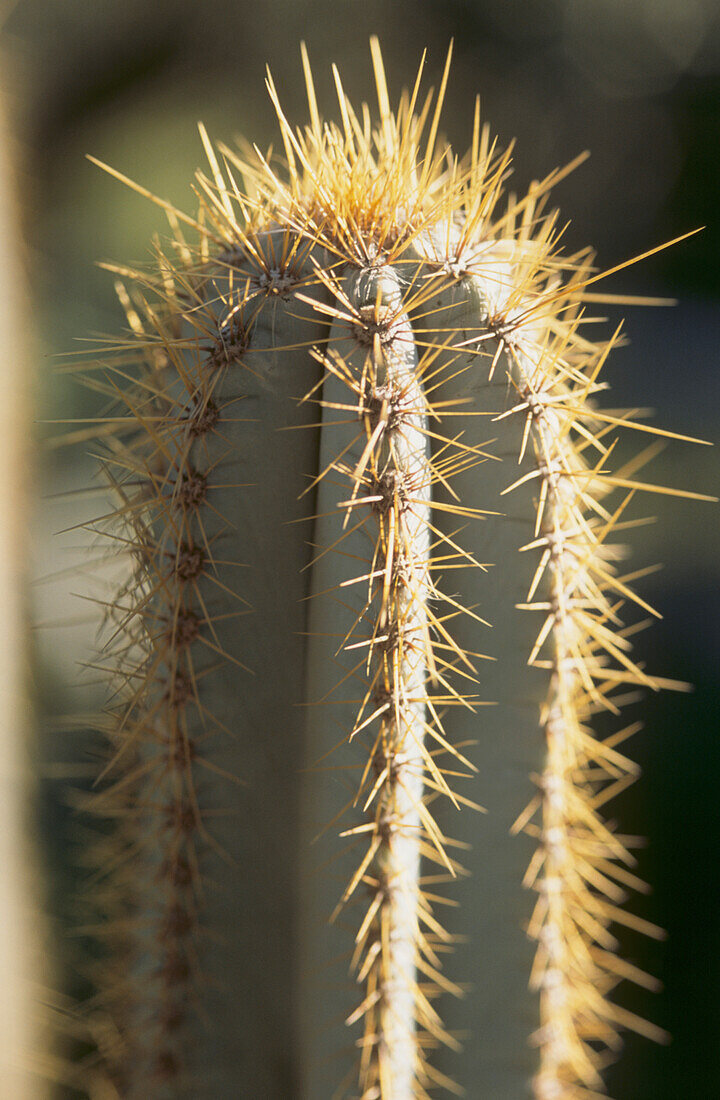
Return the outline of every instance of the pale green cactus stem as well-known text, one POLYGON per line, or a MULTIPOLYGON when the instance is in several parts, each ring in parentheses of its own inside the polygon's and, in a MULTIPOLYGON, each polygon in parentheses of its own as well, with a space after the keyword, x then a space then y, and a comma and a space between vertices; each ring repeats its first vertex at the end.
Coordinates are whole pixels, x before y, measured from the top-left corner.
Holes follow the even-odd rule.
MULTIPOLYGON (((524 426, 517 416, 497 420, 515 401, 509 378, 513 373, 506 351, 489 335, 488 318, 504 304, 514 284, 506 242, 482 250, 475 262, 468 256, 453 259, 453 247, 441 249, 438 237, 425 243, 425 262, 441 268, 445 256, 459 265, 463 277, 449 288, 440 287, 425 307, 430 316, 418 325, 434 329, 433 339, 452 342, 445 354, 446 377, 436 395, 438 401, 451 401, 448 433, 462 433, 461 442, 487 457, 454 477, 451 485, 465 506, 477 509, 494 509, 500 514, 467 524, 458 534, 458 519, 450 513, 438 513, 433 521, 443 533, 456 539, 485 569, 462 568, 450 573, 446 586, 461 605, 473 609, 489 626, 465 616, 454 625, 455 639, 464 650, 492 656, 492 664, 478 663, 478 701, 493 704, 471 711, 456 707, 447 723, 454 743, 478 745, 465 750, 478 765, 477 797, 487 812, 472 830, 472 848, 463 854, 463 864, 481 889, 453 917, 452 926, 458 937, 456 971, 467 991, 465 1000, 447 1004, 448 1025, 461 1031, 469 1013, 477 1020, 471 1041, 464 1043, 462 1081, 477 1082, 484 1095, 510 1100, 525 1095, 535 1056, 527 1037, 537 1025, 537 1009, 527 989, 533 950, 524 930, 529 916, 529 896, 521 883, 532 851, 526 843, 510 834, 511 825, 527 800, 528 776, 542 769, 544 750, 537 723, 545 685, 543 675, 526 664, 534 639, 534 621, 516 606, 526 598, 533 564, 518 554, 518 547, 531 540, 534 520, 531 485, 525 485, 509 499, 500 497, 509 482, 533 469, 533 456, 527 449, 519 466, 524 426)), ((457 814, 447 805, 438 810, 442 829, 458 832, 457 814)), ((438 1057, 440 1066, 452 1075, 458 1058, 450 1053, 438 1057)))
POLYGON ((56 1056, 38 999, 41 983, 53 984, 54 972, 45 959, 49 935, 44 923, 35 837, 36 792, 32 774, 33 727, 29 683, 30 649, 27 615, 28 545, 31 522, 30 508, 32 432, 30 349, 27 336, 32 330, 26 294, 23 253, 18 228, 20 222, 12 157, 13 144, 5 118, 4 102, 0 100, 0 320, 3 335, 0 365, 5 423, 0 438, 0 723, 0 942, 0 1090, 19 1100, 45 1100, 51 1090, 47 1077, 56 1056))
MULTIPOLYGON (((296 258, 281 297, 245 286, 261 269, 246 255, 243 282, 247 313, 235 311, 236 276, 225 259, 165 276, 175 309, 168 324, 132 305, 140 345, 146 345, 155 394, 143 437, 115 450, 110 471, 126 465, 141 488, 122 493, 138 566, 128 587, 139 601, 133 616, 136 645, 127 653, 128 599, 119 599, 111 639, 118 648, 119 678, 142 684, 120 708, 113 784, 100 803, 123 820, 116 860, 125 862, 122 878, 114 871, 116 939, 108 997, 115 998, 124 1041, 116 1072, 122 1096, 235 1096, 238 1082, 255 1095, 289 1095, 295 1088, 292 1064, 292 990, 294 865, 291 857, 298 803, 292 780, 302 763, 297 704, 304 686, 304 643, 310 531, 301 494, 317 461, 318 431, 295 430, 317 417, 311 405, 297 406, 320 372, 308 348, 325 338, 328 324, 295 295, 325 295, 313 273, 296 258), (283 807, 276 817, 265 798, 270 789, 283 807), (131 744, 134 753, 131 770, 122 748, 131 744), (127 920, 137 921, 137 934, 128 936, 127 920)), ((271 262, 272 235, 257 237, 258 256, 271 262)))
MULTIPOLYGON (((472 933, 472 948, 463 951, 461 972, 483 988, 479 1034, 464 1056, 469 1062, 469 1076, 499 1097, 518 1095, 532 1074, 532 1052, 526 1040, 533 1026, 527 984, 533 953, 521 926, 529 918, 528 895, 521 882, 531 852, 510 835, 510 827, 526 799, 528 774, 542 767, 543 751, 536 724, 545 680, 527 669, 527 656, 534 638, 530 619, 514 608, 525 597, 531 574, 516 548, 533 536, 530 490, 513 500, 510 515, 467 519, 441 509, 453 500, 428 464, 425 480, 435 482, 439 506, 427 516, 435 566, 456 606, 479 607, 499 625, 492 632, 469 616, 452 626, 455 641, 474 656, 478 643, 499 659, 490 667, 493 706, 478 710, 474 699, 443 721, 454 742, 481 740, 484 776, 491 777, 485 799, 493 811, 463 862, 473 861, 489 903, 467 914, 463 926, 472 933), (458 527, 467 524, 461 535, 465 557, 455 551, 458 527), (478 943, 492 944, 492 952, 479 951, 478 943), (486 571, 473 567, 475 562, 489 563, 486 571)), ((459 451, 466 469, 453 471, 452 485, 468 514, 488 512, 488 500, 501 507, 500 494, 508 482, 508 465, 520 452, 522 427, 517 418, 493 422, 508 406, 507 361, 503 356, 490 384, 487 373, 498 342, 476 342, 487 333, 488 302, 498 297, 507 277, 506 259, 485 252, 485 278, 473 276, 430 294, 415 309, 414 327, 398 333, 418 361, 429 344, 433 361, 418 372, 432 375, 433 405, 447 416, 447 435, 461 437, 459 451)), ((347 582, 370 562, 366 529, 340 543, 344 513, 337 514, 340 486, 328 478, 319 486, 317 546, 338 548, 317 559, 313 567, 315 599, 312 611, 308 687, 310 699, 324 704, 311 710, 308 733, 312 759, 322 759, 338 740, 338 730, 356 723, 357 701, 336 664, 338 646, 365 608, 361 587, 347 582), (343 705, 332 705, 334 694, 350 700, 343 705), (360 590, 351 602, 352 587, 360 590)), ((316 940, 314 958, 306 960, 306 968, 322 979, 307 990, 303 1047, 309 1064, 305 1095, 330 1095, 334 1068, 322 1065, 317 1041, 330 1014, 322 959, 327 956, 327 934, 319 923, 319 911, 330 902, 332 885, 313 893, 309 930, 316 940)), ((330 373, 322 397, 327 404, 319 469, 329 467, 356 433, 356 426, 332 423, 347 416, 347 385, 330 373)), ((332 820, 346 802, 342 785, 329 783, 322 798, 315 777, 308 795, 311 820, 317 831, 324 820, 332 820)), ((395 267, 398 292, 431 278, 440 265, 426 255, 395 267)), ((427 415, 431 402, 420 393, 417 404, 426 411, 421 428, 440 469, 450 450, 427 415)), ((329 344, 348 367, 363 356, 348 338, 335 345, 335 324, 329 344)), ((437 810, 441 836, 446 823, 457 829, 456 808, 437 810)), ((348 671, 357 664, 353 633, 342 667, 348 671)), ((365 434, 344 459, 351 470, 366 441, 365 434)), ((409 879, 414 861, 408 854, 404 876, 409 879)), ((428 576, 427 595, 440 599, 428 576)), ((533 468, 528 454, 522 469, 533 468)), ((430 679, 425 667, 420 683, 430 679)), ((408 1096, 418 1095, 416 1082, 408 1096)))
MULTIPOLYGON (((369 976, 363 962, 378 972, 368 996, 378 998, 373 1016, 379 1036, 376 1073, 386 1094, 411 1099, 416 1078, 416 956, 418 949, 418 919, 426 706, 427 599, 430 591, 428 526, 431 473, 429 466, 426 404, 418 371, 418 352, 403 301, 401 282, 393 268, 378 266, 347 277, 338 288, 336 312, 325 354, 330 368, 321 397, 325 406, 320 469, 329 464, 338 476, 323 478, 318 493, 316 543, 333 549, 316 559, 313 569, 314 603, 311 630, 308 695, 311 702, 335 702, 335 696, 358 697, 343 707, 341 721, 349 721, 352 739, 379 718, 382 727, 372 749, 370 791, 379 793, 366 808, 379 825, 364 873, 372 877, 372 910, 381 916, 375 932, 368 926, 369 948, 355 962, 365 984, 369 976), (357 386, 355 423, 349 421, 349 381, 357 386), (337 675, 338 649, 353 675, 337 675), (345 504, 337 500, 343 472, 347 488, 345 504), (360 528, 348 539, 342 532, 350 527, 360 528), (368 531, 367 513, 378 516, 368 531), (332 637, 322 626, 333 622, 332 637), (366 666, 368 686, 362 686, 366 666)), ((326 707, 327 720, 312 707, 309 734, 314 750, 328 727, 337 728, 338 706, 326 707)), ((342 897, 347 902, 359 884, 354 873, 342 897)))
POLYGON ((375 643, 373 690, 386 708, 387 729, 377 746, 372 764, 376 784, 384 784, 379 814, 382 830, 377 852, 378 906, 388 908, 384 927, 380 928, 381 952, 388 952, 380 978, 378 1028, 383 1041, 378 1051, 378 1075, 383 1091, 401 1100, 412 1100, 416 1078, 415 997, 418 930, 421 814, 423 795, 423 755, 427 669, 425 661, 428 627, 426 609, 429 592, 429 511, 431 475, 427 457, 425 401, 418 375, 418 356, 408 317, 403 313, 402 290, 393 270, 380 268, 350 279, 348 299, 353 311, 368 322, 359 332, 361 349, 346 349, 347 338, 334 345, 332 329, 327 351, 335 349, 354 376, 368 374, 374 385, 369 396, 371 440, 379 433, 371 479, 377 483, 357 486, 356 502, 380 514, 380 534, 373 571, 381 574, 373 586, 380 605, 372 636, 375 643), (398 424, 391 423, 395 401, 402 401, 398 424), (367 370, 365 341, 372 343, 372 366, 367 370), (357 499, 366 491, 366 502, 357 499))

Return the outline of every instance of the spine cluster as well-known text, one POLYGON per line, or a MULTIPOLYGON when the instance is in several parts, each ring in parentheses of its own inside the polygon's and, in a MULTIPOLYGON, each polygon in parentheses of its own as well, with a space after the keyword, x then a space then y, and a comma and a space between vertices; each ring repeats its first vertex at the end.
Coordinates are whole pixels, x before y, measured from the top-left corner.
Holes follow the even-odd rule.
MULTIPOLYGON (((121 285, 118 289, 145 360, 133 390, 123 394, 131 430, 117 437, 104 465, 120 504, 109 525, 102 519, 97 525, 115 541, 118 554, 131 557, 133 572, 109 610, 110 637, 102 658, 114 671, 115 687, 109 712, 112 755, 104 772, 108 785, 93 801, 94 809, 112 816, 118 829, 101 847, 102 872, 110 875, 109 926, 112 980, 105 977, 124 1038, 115 1071, 123 1096, 166 1095, 183 1080, 188 1024, 193 1017, 200 975, 198 947, 204 859, 208 845, 203 794, 204 743, 212 733, 213 718, 200 686, 209 673, 208 654, 228 660, 217 639, 211 573, 214 549, 208 538, 209 491, 214 469, 211 440, 223 428, 223 378, 239 351, 198 298, 192 311, 194 339, 190 340, 177 287, 165 287, 177 312, 164 323, 147 302, 141 319, 142 297, 132 303, 121 285), (199 329, 207 341, 197 347, 199 329), (194 343, 193 355, 186 355, 185 346, 194 343)), ((108 390, 124 371, 118 366, 109 376, 108 390)))
POLYGON ((534 1083, 537 1100, 595 1095, 602 1086, 600 1049, 616 1049, 620 1027, 631 1027, 661 1041, 664 1033, 611 1003, 607 996, 622 977, 656 989, 652 978, 615 957, 616 942, 608 928, 614 920, 656 937, 661 930, 619 909, 628 888, 646 889, 631 871, 634 861, 623 838, 602 821, 601 806, 636 777, 636 767, 614 747, 634 729, 623 730, 604 742, 593 736, 589 722, 595 710, 619 711, 614 699, 630 686, 659 687, 630 657, 629 631, 623 628, 617 612, 628 597, 652 611, 628 586, 633 577, 619 576, 613 563, 623 555, 611 541, 636 487, 628 481, 628 495, 613 508, 606 503, 619 477, 607 480, 602 470, 608 449, 601 440, 606 433, 585 401, 605 354, 589 356, 581 376, 572 371, 568 354, 537 356, 522 350, 515 352, 521 410, 529 419, 539 497, 534 541, 526 548, 541 552, 525 607, 543 618, 529 661, 549 673, 549 691, 540 717, 547 748, 544 770, 537 779, 540 795, 529 809, 540 816, 537 827, 525 825, 540 843, 525 880, 539 895, 528 930, 539 946, 530 986, 539 992, 541 1025, 536 1036, 542 1060, 534 1083), (579 446, 571 438, 576 432, 582 441, 579 446))
MULTIPOLYGON (((430 486, 424 397, 417 375, 417 356, 409 320, 403 313, 400 288, 391 271, 380 271, 352 296, 361 326, 358 334, 369 343, 362 369, 361 416, 368 442, 352 471, 353 497, 348 504, 348 518, 362 509, 377 529, 367 585, 370 622, 360 624, 346 645, 359 646, 370 676, 353 736, 362 729, 372 729, 368 773, 362 788, 370 845, 359 869, 372 898, 356 940, 357 979, 363 983, 365 1028, 362 1071, 363 1095, 412 1097, 416 1072, 417 962, 423 963, 419 918, 420 843, 423 832, 423 791, 428 635, 429 550, 428 529, 430 486), (361 629, 365 646, 354 637, 361 629)), ((348 901, 358 876, 344 893, 348 901)))

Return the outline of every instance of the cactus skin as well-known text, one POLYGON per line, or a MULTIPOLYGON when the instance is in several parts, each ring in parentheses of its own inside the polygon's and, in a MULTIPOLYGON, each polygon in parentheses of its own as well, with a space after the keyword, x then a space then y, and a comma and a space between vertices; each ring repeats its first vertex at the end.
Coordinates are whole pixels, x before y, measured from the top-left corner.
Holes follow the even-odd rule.
POLYGON ((499 212, 509 156, 497 152, 476 113, 472 150, 458 163, 437 136, 450 56, 435 106, 418 107, 419 80, 392 115, 378 43, 372 41, 381 124, 373 130, 367 108, 356 116, 336 76, 343 127, 322 124, 304 51, 311 124, 293 132, 269 78, 286 156, 281 166, 223 149, 224 171, 203 130, 212 178, 198 174, 199 212, 194 219, 164 204, 175 238, 150 272, 122 270, 134 286, 119 285, 131 329, 105 383, 124 414, 108 441, 106 468, 120 504, 97 525, 128 551, 135 567, 109 611, 111 635, 103 662, 115 671, 106 784, 94 807, 120 823, 98 852, 108 872, 109 958, 101 985, 122 1037, 110 1073, 123 1097, 330 1095, 340 1079, 317 1042, 335 1011, 363 1029, 351 1070, 335 1095, 360 1100, 410 1100, 455 1088, 438 1047, 460 1045, 434 1005, 440 993, 464 990, 442 974, 442 958, 455 939, 438 919, 441 886, 463 874, 445 831, 462 805, 479 808, 455 783, 480 769, 473 789, 492 812, 474 830, 473 870, 487 886, 485 910, 462 918, 474 934, 472 974, 478 976, 480 1034, 467 1052, 474 1091, 497 1099, 578 1100, 598 1095, 601 1068, 624 1026, 663 1036, 610 1002, 619 979, 653 983, 613 954, 612 921, 657 932, 618 908, 626 887, 637 887, 626 843, 601 820, 600 808, 634 773, 615 747, 628 730, 599 742, 588 727, 592 712, 617 709, 628 684, 662 686, 633 662, 618 607, 634 597, 610 543, 636 490, 639 461, 611 476, 607 435, 617 427, 650 430, 595 408, 599 371, 615 339, 593 345, 581 332, 584 303, 592 300, 591 254, 560 256, 554 216, 543 209, 554 174, 499 212), (345 876, 331 931, 325 886, 310 875, 307 842, 318 825, 332 828, 343 811, 349 844, 333 871, 345 876), (352 925, 355 995, 325 990, 327 959, 350 946, 342 922, 352 925), (299 768, 328 760, 358 771, 356 784, 312 772, 300 795, 299 768), (279 832, 269 792, 281 800, 283 827, 279 832))
POLYGON ((31 330, 30 298, 25 283, 26 256, 20 233, 21 218, 15 160, 16 148, 2 94, 0 100, 0 314, 3 336, 3 353, 0 365, 5 421, 0 442, 0 515, 0 621, 2 628, 0 675, 0 858, 2 862, 2 885, 0 889, 0 987, 4 990, 0 1007, 0 1090, 19 1100, 46 1100, 50 1095, 48 1066, 52 1067, 57 1057, 47 1014, 37 1005, 38 994, 53 981, 46 961, 51 938, 44 917, 45 901, 40 864, 34 845, 38 827, 37 790, 31 774, 37 757, 30 687, 30 636, 27 610, 28 570, 28 540, 31 523, 30 492, 33 480, 31 395, 34 385, 28 336, 31 330))
MULTIPOLYGON (((123 1042, 113 1074, 122 1096, 235 1095, 237 1073, 257 1095, 279 1095, 294 1088, 287 1055, 292 1025, 291 1006, 273 997, 291 963, 292 926, 283 899, 293 891, 292 866, 281 853, 271 854, 279 839, 261 797, 280 756, 290 776, 301 767, 300 743, 292 734, 296 702, 303 690, 303 632, 308 579, 296 566, 308 557, 309 525, 285 523, 305 517, 302 471, 316 464, 317 442, 311 433, 278 430, 311 419, 312 407, 294 408, 319 372, 306 350, 277 352, 275 329, 284 314, 284 335, 322 341, 328 325, 308 318, 309 308, 291 295, 246 292, 254 323, 246 333, 230 303, 234 290, 226 261, 188 260, 186 269, 176 273, 159 257, 171 306, 162 322, 139 291, 134 305, 120 288, 137 335, 132 342, 146 352, 136 385, 122 397, 138 416, 128 436, 116 436, 106 465, 123 502, 108 531, 131 551, 135 571, 112 607, 110 648, 105 660, 115 662, 120 690, 111 717, 111 783, 95 800, 95 807, 123 823, 100 848, 101 867, 113 861, 106 907, 112 916, 110 964, 120 969, 101 978, 116 1011, 123 1042), (229 1012, 223 974, 207 964, 222 935, 225 973, 245 970, 256 991, 229 1012), (200 997, 213 1022, 200 1043, 194 1041, 200 997), (266 927, 284 925, 280 948, 267 940, 266 927), (280 663, 281 680, 251 674, 280 663), (268 529, 276 530, 277 551, 270 556, 264 543, 268 529), (256 752, 258 731, 267 738, 278 732, 265 753, 256 752), (260 1039, 251 1022, 259 1011, 266 1030, 260 1039), (251 699, 238 686, 245 677, 254 685, 251 699), (252 1045, 260 1040, 265 1056, 258 1059, 252 1045), (252 792, 236 797, 237 781, 252 792)), ((293 282, 311 296, 313 288, 298 259, 293 266, 293 282)), ((297 800, 287 779, 283 779, 284 810, 290 821, 297 800)), ((257 236, 256 248, 271 247, 267 237, 257 236)))

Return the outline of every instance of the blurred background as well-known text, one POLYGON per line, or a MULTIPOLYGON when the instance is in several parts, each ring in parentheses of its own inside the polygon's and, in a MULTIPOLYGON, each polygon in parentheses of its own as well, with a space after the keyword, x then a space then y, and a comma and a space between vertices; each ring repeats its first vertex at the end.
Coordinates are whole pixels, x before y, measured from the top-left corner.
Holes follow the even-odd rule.
MULTIPOLYGON (((84 347, 78 341, 123 325, 110 275, 93 266, 98 259, 144 260, 152 232, 166 232, 161 212, 86 162, 89 152, 187 210, 194 206, 189 181, 203 156, 196 125, 202 119, 213 137, 230 141, 240 132, 263 147, 277 139, 273 113, 263 84, 268 63, 290 120, 306 120, 299 41, 307 41, 323 113, 336 115, 330 65, 336 61, 351 100, 373 99, 368 36, 379 34, 393 97, 414 80, 423 47, 429 48, 425 86, 438 82, 450 38, 456 45, 444 116, 445 133, 461 153, 469 143, 474 95, 502 145, 517 137, 514 187, 519 191, 587 148, 592 157, 556 189, 569 251, 591 243, 605 269, 700 225, 704 232, 607 280, 606 291, 676 297, 673 308, 602 308, 607 334, 623 316, 629 345, 613 354, 606 370, 614 406, 653 407, 657 425, 717 442, 720 414, 720 5, 713 0, 334 0, 249 3, 244 0, 23 0, 0 6, 0 65, 21 193, 40 440, 74 428, 45 423, 93 414, 93 396, 54 369, 55 357, 84 347)), ((692 694, 664 693, 641 704, 645 727, 630 746, 644 779, 613 804, 623 831, 650 837, 639 861, 654 893, 632 902, 634 910, 669 930, 663 946, 624 934, 625 955, 664 980, 660 996, 623 989, 622 1003, 671 1031, 674 1040, 665 1048, 628 1036, 626 1054, 608 1076, 609 1092, 620 1100, 710 1100, 720 1094, 720 932, 718 850, 720 544, 717 506, 648 495, 643 510, 659 520, 636 534, 633 559, 639 567, 661 561, 665 568, 640 582, 640 593, 665 615, 636 645, 651 672, 694 684, 692 694)), ((96 623, 69 593, 83 533, 53 534, 93 515, 93 502, 71 494, 92 476, 86 447, 57 447, 51 442, 35 459, 42 500, 36 511, 33 603, 37 619, 35 681, 41 721, 42 826, 50 871, 48 907, 59 936, 67 936, 78 833, 68 788, 82 781, 83 735, 58 729, 57 715, 97 705, 97 688, 87 676, 78 690, 78 662, 87 657, 96 623)), ((648 470, 649 481, 718 494, 718 451, 672 442, 648 470)), ((68 977, 68 992, 82 993, 77 978, 68 977)))

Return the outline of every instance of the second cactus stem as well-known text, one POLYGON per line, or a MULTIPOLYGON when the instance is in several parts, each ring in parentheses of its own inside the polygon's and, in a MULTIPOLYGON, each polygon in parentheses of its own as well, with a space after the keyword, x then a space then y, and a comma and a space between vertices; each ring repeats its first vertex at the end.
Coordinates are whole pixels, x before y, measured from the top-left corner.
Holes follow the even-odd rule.
POLYGON ((421 842, 425 826, 423 780, 429 634, 427 604, 429 590, 429 511, 431 476, 428 458, 427 419, 416 347, 397 275, 391 268, 380 268, 347 281, 347 301, 351 314, 352 336, 331 332, 327 355, 335 354, 352 390, 357 390, 358 415, 363 429, 357 444, 332 470, 348 478, 348 500, 340 503, 347 525, 363 518, 368 535, 368 572, 354 581, 366 594, 364 606, 344 646, 356 652, 366 671, 368 681, 351 738, 369 725, 373 740, 360 793, 368 822, 349 832, 366 835, 370 845, 343 897, 346 902, 363 880, 372 897, 356 941, 355 966, 364 990, 365 1037, 362 1054, 363 1094, 411 1099, 417 1072, 415 1024, 418 1011, 417 956, 422 949, 418 913, 421 842))

